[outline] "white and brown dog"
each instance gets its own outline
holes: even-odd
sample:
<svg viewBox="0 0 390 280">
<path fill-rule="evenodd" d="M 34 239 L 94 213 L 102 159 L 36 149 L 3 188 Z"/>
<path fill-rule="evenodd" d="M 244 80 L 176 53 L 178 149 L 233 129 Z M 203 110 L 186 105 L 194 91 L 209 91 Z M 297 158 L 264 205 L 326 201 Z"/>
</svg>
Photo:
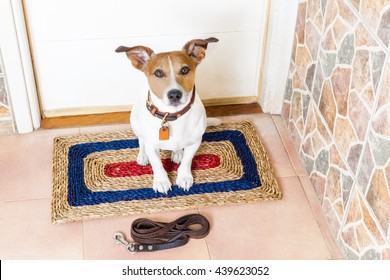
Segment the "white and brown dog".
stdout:
<svg viewBox="0 0 390 280">
<path fill-rule="evenodd" d="M 205 109 L 195 89 L 195 71 L 197 66 L 204 58 L 208 43 L 219 41 L 215 38 L 209 38 L 204 40 L 198 39 L 187 42 L 181 51 L 174 51 L 155 54 L 150 48 L 143 46 L 127 47 L 121 46 L 117 48 L 115 52 L 125 52 L 134 67 L 144 73 L 148 80 L 150 90 L 139 96 L 132 109 L 130 120 L 132 128 L 139 140 L 140 149 L 137 159 L 138 164 L 143 165 L 151 164 L 154 173 L 153 188 L 156 192 L 168 193 L 172 185 L 168 178 L 167 173 L 164 169 L 160 157 L 160 149 L 172 151 L 171 160 L 179 164 L 176 184 L 187 191 L 193 184 L 193 177 L 191 173 L 192 160 L 200 145 L 206 126 L 212 126 L 220 124 L 220 119 L 206 118 Z"/>
</svg>

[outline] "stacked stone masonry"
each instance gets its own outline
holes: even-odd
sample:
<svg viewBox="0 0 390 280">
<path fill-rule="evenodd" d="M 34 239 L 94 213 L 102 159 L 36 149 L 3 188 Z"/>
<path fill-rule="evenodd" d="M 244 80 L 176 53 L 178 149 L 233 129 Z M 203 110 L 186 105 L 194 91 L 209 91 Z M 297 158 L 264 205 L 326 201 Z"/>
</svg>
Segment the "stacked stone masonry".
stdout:
<svg viewBox="0 0 390 280">
<path fill-rule="evenodd" d="M 390 85 L 390 0 L 306 0 L 299 2 L 298 13 L 288 78 L 286 86 L 282 115 L 306 169 L 335 239 L 348 259 L 390 259 Z"/>
</svg>

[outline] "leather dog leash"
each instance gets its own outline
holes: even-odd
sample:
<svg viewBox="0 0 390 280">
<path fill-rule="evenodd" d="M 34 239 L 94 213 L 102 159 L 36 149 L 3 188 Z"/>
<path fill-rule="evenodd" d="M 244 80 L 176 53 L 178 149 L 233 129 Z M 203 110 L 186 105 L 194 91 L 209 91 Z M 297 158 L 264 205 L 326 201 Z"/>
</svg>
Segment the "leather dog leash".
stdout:
<svg viewBox="0 0 390 280">
<path fill-rule="evenodd" d="M 190 214 L 181 217 L 170 223 L 157 222 L 149 219 L 141 218 L 134 221 L 131 226 L 131 235 L 134 241 L 135 242 L 128 242 L 124 239 L 124 235 L 120 232 L 114 233 L 113 237 L 116 243 L 125 245 L 127 249 L 130 253 L 143 252 L 149 252 L 174 248 L 182 246 L 188 243 L 189 239 L 192 238 L 198 239 L 206 237 L 209 233 L 210 227 L 209 221 L 203 216 L 199 214 Z M 192 226 L 197 225 L 199 225 L 194 229 Z"/>
</svg>

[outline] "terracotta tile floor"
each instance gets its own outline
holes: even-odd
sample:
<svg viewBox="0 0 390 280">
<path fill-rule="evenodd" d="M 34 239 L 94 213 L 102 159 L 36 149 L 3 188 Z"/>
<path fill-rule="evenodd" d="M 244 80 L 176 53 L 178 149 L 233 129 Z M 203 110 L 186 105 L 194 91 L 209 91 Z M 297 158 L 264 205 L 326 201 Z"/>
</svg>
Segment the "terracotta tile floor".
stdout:
<svg viewBox="0 0 390 280">
<path fill-rule="evenodd" d="M 165 221 L 170 221 L 184 214 L 198 212 L 209 218 L 212 227 L 208 237 L 201 240 L 192 240 L 184 247 L 155 253 L 130 255 L 122 247 L 113 243 L 112 235 L 117 229 L 127 233 L 131 224 L 138 216 L 133 216 L 101 219 L 57 225 L 50 224 L 51 171 L 52 141 L 55 136 L 104 131 L 129 129 L 129 125 L 118 125 L 49 130 L 41 130 L 25 135 L 1 136 L 0 142 L 0 259 L 340 259 L 341 255 L 331 235 L 313 189 L 280 117 L 263 114 L 253 114 L 221 118 L 225 121 L 232 121 L 244 119 L 253 121 L 268 153 L 285 197 L 280 201 L 272 202 L 266 201 L 244 205 L 218 206 L 185 211 L 167 212 L 142 216 Z"/>
</svg>

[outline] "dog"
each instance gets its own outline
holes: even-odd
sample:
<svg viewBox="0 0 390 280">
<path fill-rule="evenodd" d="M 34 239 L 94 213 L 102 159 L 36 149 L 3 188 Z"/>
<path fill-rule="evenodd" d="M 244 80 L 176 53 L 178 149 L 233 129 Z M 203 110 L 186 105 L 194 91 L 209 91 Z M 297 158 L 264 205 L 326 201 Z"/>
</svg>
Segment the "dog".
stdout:
<svg viewBox="0 0 390 280">
<path fill-rule="evenodd" d="M 221 123 L 219 119 L 207 118 L 204 106 L 196 92 L 195 85 L 195 72 L 197 67 L 205 57 L 206 50 L 209 43 L 218 42 L 218 39 L 212 37 L 207 39 L 195 39 L 186 43 L 181 51 L 164 52 L 155 54 L 150 48 L 143 46 L 127 47 L 123 46 L 117 47 L 116 52 L 125 52 L 134 67 L 145 74 L 149 85 L 149 91 L 139 95 L 138 99 L 133 106 L 130 118 L 131 127 L 139 140 L 139 153 L 137 157 L 137 164 L 142 165 L 151 164 L 154 176 L 153 181 L 153 189 L 157 192 L 167 194 L 172 186 L 160 158 L 160 149 L 171 151 L 171 160 L 179 165 L 176 184 L 187 192 L 193 184 L 193 177 L 191 173 L 192 160 L 201 143 L 202 137 L 207 126 L 215 126 Z"/>
</svg>

